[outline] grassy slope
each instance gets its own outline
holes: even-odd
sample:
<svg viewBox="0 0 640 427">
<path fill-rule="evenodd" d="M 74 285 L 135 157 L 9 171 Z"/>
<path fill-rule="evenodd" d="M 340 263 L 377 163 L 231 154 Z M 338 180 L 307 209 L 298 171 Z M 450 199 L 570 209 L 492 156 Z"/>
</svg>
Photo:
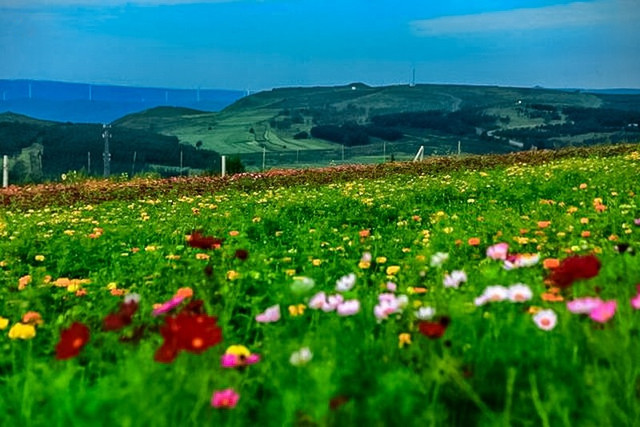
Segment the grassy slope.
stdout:
<svg viewBox="0 0 640 427">
<path fill-rule="evenodd" d="M 508 88 L 483 86 L 432 85 L 371 87 L 361 84 L 336 87 L 285 88 L 261 92 L 239 100 L 219 113 L 188 114 L 166 111 L 164 118 L 158 118 L 153 125 L 155 130 L 178 137 L 183 141 L 191 143 L 202 141 L 204 147 L 223 153 L 244 153 L 262 151 L 263 142 L 267 149 L 272 151 L 285 150 L 333 148 L 336 144 L 314 139 L 296 141 L 291 137 L 297 132 L 310 129 L 314 113 L 322 113 L 324 122 L 340 124 L 345 121 L 365 122 L 374 115 L 398 112 L 434 110 L 454 111 L 464 107 L 477 107 L 486 108 L 488 113 L 497 113 L 511 118 L 513 127 L 538 125 L 540 120 L 522 119 L 516 112 L 515 107 L 518 100 L 525 104 L 549 104 L 560 106 L 601 107 L 605 97 L 600 95 L 540 89 Z M 300 111 L 306 121 L 302 124 L 294 124 L 287 130 L 270 129 L 269 122 L 277 118 L 283 110 Z M 145 114 L 127 116 L 117 123 L 129 126 L 150 126 Z M 625 97 L 626 102 L 614 101 L 623 97 L 608 96 L 608 105 L 638 105 L 638 97 Z M 437 140 L 439 136 L 427 132 L 405 138 L 409 141 L 431 138 Z M 252 127 L 256 133 L 248 132 Z"/>
</svg>

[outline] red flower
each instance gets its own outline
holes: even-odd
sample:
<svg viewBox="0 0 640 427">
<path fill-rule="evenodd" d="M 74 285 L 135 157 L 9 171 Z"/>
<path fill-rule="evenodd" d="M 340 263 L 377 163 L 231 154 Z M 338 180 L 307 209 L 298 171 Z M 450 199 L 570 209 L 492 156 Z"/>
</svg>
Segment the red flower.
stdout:
<svg viewBox="0 0 640 427">
<path fill-rule="evenodd" d="M 553 270 L 549 278 L 557 286 L 561 288 L 566 288 L 572 285 L 576 280 L 583 279 L 588 279 L 597 276 L 601 267 L 600 261 L 593 255 L 588 255 L 586 256 L 574 256 L 563 259 L 557 268 Z"/>
<path fill-rule="evenodd" d="M 418 323 L 419 332 L 431 339 L 439 338 L 443 336 L 447 328 L 450 323 L 450 318 L 445 316 L 444 316 L 435 321 L 422 321 Z"/>
<path fill-rule="evenodd" d="M 106 316 L 103 321 L 103 327 L 105 331 L 113 331 L 121 329 L 127 325 L 131 324 L 132 320 L 132 316 L 136 313 L 139 305 L 137 301 L 130 301 L 122 303 L 117 313 L 112 313 Z"/>
<path fill-rule="evenodd" d="M 175 316 L 169 316 L 165 317 L 165 324 L 159 329 L 164 339 L 164 343 L 157 351 L 155 355 L 155 360 L 159 362 L 168 363 L 172 362 L 180 351 L 183 350 L 195 353 L 201 353 L 222 341 L 222 331 L 217 325 L 217 318 L 203 314 L 196 314 L 189 312 L 182 312 Z"/>
<path fill-rule="evenodd" d="M 236 258 L 242 260 L 240 261 L 244 261 L 248 258 L 249 254 L 247 250 L 241 249 L 239 249 L 235 251 L 235 256 Z"/>
<path fill-rule="evenodd" d="M 198 231 L 194 231 L 192 234 L 187 236 L 187 240 L 188 244 L 192 247 L 202 249 L 220 249 L 223 239 L 213 237 L 209 236 L 204 236 Z"/>
<path fill-rule="evenodd" d="M 62 331 L 60 340 L 56 346 L 56 359 L 63 360 L 72 358 L 78 355 L 80 351 L 86 344 L 89 340 L 90 336 L 89 328 L 85 325 L 75 321 L 69 328 Z"/>
</svg>

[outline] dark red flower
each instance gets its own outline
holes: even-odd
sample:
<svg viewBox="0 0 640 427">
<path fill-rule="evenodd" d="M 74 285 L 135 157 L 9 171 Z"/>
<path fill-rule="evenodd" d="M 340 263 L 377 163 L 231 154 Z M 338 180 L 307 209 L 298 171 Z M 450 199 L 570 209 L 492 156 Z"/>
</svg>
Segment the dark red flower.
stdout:
<svg viewBox="0 0 640 427">
<path fill-rule="evenodd" d="M 444 316 L 434 321 L 422 321 L 418 323 L 419 332 L 431 339 L 435 339 L 439 338 L 443 336 L 447 328 L 450 323 L 450 317 Z"/>
<path fill-rule="evenodd" d="M 222 341 L 222 331 L 217 324 L 217 318 L 203 314 L 196 314 L 189 312 L 180 312 L 178 315 L 165 317 L 165 324 L 160 328 L 160 332 L 164 339 L 164 343 L 155 354 L 155 360 L 159 362 L 168 363 L 174 360 L 178 353 L 183 350 L 195 353 L 201 353 Z"/>
<path fill-rule="evenodd" d="M 236 258 L 241 260 L 244 261 L 248 258 L 249 254 L 247 250 L 241 249 L 239 249 L 235 251 L 235 256 Z"/>
<path fill-rule="evenodd" d="M 132 316 L 136 313 L 139 305 L 137 301 L 128 301 L 121 303 L 118 313 L 112 313 L 106 316 L 103 321 L 103 329 L 106 331 L 115 331 L 120 329 L 132 323 Z"/>
<path fill-rule="evenodd" d="M 557 287 L 566 288 L 572 285 L 576 280 L 587 279 L 597 276 L 601 267 L 600 261 L 593 255 L 588 255 L 586 256 L 574 256 L 563 259 L 558 267 L 553 270 L 549 278 Z"/>
<path fill-rule="evenodd" d="M 203 300 L 199 299 L 197 300 L 193 300 L 191 301 L 183 307 L 180 311 L 180 313 L 184 313 L 196 315 L 197 314 L 205 314 L 204 311 L 204 305 Z"/>
<path fill-rule="evenodd" d="M 63 360 L 72 358 L 78 355 L 81 350 L 89 340 L 90 336 L 89 328 L 85 325 L 78 322 L 73 322 L 69 328 L 62 331 L 61 334 L 60 340 L 56 346 L 56 359 Z"/>
<path fill-rule="evenodd" d="M 204 236 L 198 231 L 194 231 L 192 234 L 187 236 L 187 241 L 190 246 L 195 248 L 204 249 L 219 249 L 223 243 L 223 239 L 217 238 L 210 236 Z"/>
<path fill-rule="evenodd" d="M 347 396 L 340 395 L 334 397 L 330 399 L 329 404 L 330 411 L 331 410 L 335 410 L 339 408 L 341 406 L 345 404 L 350 400 Z"/>
</svg>

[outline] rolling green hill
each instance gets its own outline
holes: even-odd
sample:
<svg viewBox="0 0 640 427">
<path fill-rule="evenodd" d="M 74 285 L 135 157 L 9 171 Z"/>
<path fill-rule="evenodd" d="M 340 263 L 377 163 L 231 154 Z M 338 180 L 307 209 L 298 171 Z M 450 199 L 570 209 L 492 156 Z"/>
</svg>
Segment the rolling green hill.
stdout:
<svg viewBox="0 0 640 427">
<path fill-rule="evenodd" d="M 220 170 L 219 154 L 238 155 L 244 166 L 251 170 L 274 167 L 300 167 L 341 163 L 375 163 L 383 161 L 411 159 L 422 145 L 426 155 L 454 153 L 459 149 L 464 153 L 504 153 L 534 148 L 555 148 L 604 142 L 632 142 L 640 140 L 640 95 L 626 94 L 590 93 L 578 91 L 455 85 L 431 85 L 371 87 L 357 82 L 346 86 L 274 89 L 244 97 L 220 112 L 214 113 L 179 107 L 159 107 L 123 117 L 112 123 L 113 172 L 120 172 L 164 169 L 178 171 L 182 151 L 184 168 Z M 101 125 L 46 122 L 11 113 L 0 114 L 0 153 L 14 156 L 18 172 L 28 180 L 55 176 L 69 170 L 88 169 L 88 152 L 93 158 L 92 172 L 99 173 L 102 160 Z"/>
<path fill-rule="evenodd" d="M 397 142 L 420 143 L 430 146 L 450 145 L 462 139 L 467 145 L 474 143 L 474 152 L 503 152 L 532 146 L 552 147 L 593 142 L 599 139 L 626 138 L 622 134 L 633 129 L 620 126 L 579 133 L 582 129 L 572 129 L 562 134 L 552 132 L 542 138 L 524 135 L 521 142 L 507 132 L 516 129 L 520 131 L 567 124 L 570 120 L 562 111 L 567 108 L 598 109 L 608 114 L 616 115 L 616 111 L 640 111 L 640 96 L 601 94 L 533 88 L 513 88 L 484 86 L 432 85 L 371 87 L 360 83 L 336 87 L 283 88 L 257 93 L 239 100 L 219 113 L 207 113 L 190 110 L 163 108 L 127 116 L 117 121 L 116 125 L 148 130 L 178 137 L 181 142 L 200 146 L 225 154 L 261 152 L 265 148 L 269 151 L 284 151 L 330 149 L 345 143 L 338 137 L 331 140 L 314 136 L 311 129 L 318 126 L 369 125 L 378 117 L 398 113 L 438 111 L 444 113 L 443 120 L 452 123 L 450 113 L 460 112 L 461 120 L 471 125 L 466 132 L 455 132 L 435 126 L 418 127 L 401 124 L 390 126 L 404 134 Z M 476 126 L 466 118 L 483 115 L 494 118 Z M 370 132 L 369 144 L 383 141 Z M 298 139 L 305 131 L 309 137 L 305 139 Z"/>
</svg>

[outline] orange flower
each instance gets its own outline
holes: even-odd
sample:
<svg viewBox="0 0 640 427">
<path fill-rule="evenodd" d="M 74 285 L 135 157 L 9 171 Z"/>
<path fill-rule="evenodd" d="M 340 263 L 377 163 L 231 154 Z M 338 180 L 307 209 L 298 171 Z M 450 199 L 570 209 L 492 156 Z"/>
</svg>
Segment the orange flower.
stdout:
<svg viewBox="0 0 640 427">
<path fill-rule="evenodd" d="M 480 243 L 480 239 L 476 237 L 473 237 L 468 239 L 468 244 L 471 246 L 478 246 Z"/>
<path fill-rule="evenodd" d="M 606 210 L 606 206 L 602 204 L 598 204 L 594 205 L 594 207 L 597 212 L 604 212 Z"/>
<path fill-rule="evenodd" d="M 413 294 L 422 294 L 427 292 L 427 288 L 421 287 L 411 287 L 407 288 L 408 293 Z"/>
<path fill-rule="evenodd" d="M 585 183 L 581 183 L 579 186 L 580 189 L 585 189 L 587 188 L 587 184 Z"/>
<path fill-rule="evenodd" d="M 18 289 L 21 290 L 25 289 L 28 284 L 31 283 L 32 279 L 31 275 L 24 275 L 26 276 L 22 276 L 19 280 Z"/>
<path fill-rule="evenodd" d="M 609 242 L 610 241 L 617 241 L 619 239 L 617 235 L 613 234 L 608 237 Z"/>
<path fill-rule="evenodd" d="M 519 232 L 522 235 L 527 234 L 529 230 L 527 229 L 520 229 Z"/>
<path fill-rule="evenodd" d="M 229 232 L 229 235 L 233 237 L 240 235 L 238 234 L 240 233 L 236 230 L 233 230 Z"/>
<path fill-rule="evenodd" d="M 539 221 L 537 224 L 539 228 L 546 228 L 551 225 L 551 221 Z"/>
<path fill-rule="evenodd" d="M 41 316 L 38 312 L 32 311 L 28 311 L 30 312 L 25 313 L 22 318 L 22 323 L 27 324 L 42 325 L 43 321 Z"/>
<path fill-rule="evenodd" d="M 581 232 L 581 237 L 587 238 L 585 237 L 590 237 L 591 234 L 590 231 L 586 230 Z"/>
<path fill-rule="evenodd" d="M 541 294 L 541 297 L 543 301 L 552 302 L 560 302 L 564 301 L 564 298 L 559 294 L 560 290 L 560 289 L 555 287 L 551 287 L 545 293 Z"/>
<path fill-rule="evenodd" d="M 362 230 L 359 232 L 359 236 L 362 238 L 365 238 L 370 236 L 370 230 L 368 229 L 364 229 L 366 230 Z"/>
<path fill-rule="evenodd" d="M 176 291 L 175 296 L 184 298 L 184 299 L 193 297 L 193 290 L 189 287 L 183 287 L 181 288 L 180 288 Z"/>
<path fill-rule="evenodd" d="M 583 224 L 588 224 L 589 222 L 589 218 L 584 217 L 580 219 L 580 223 Z"/>
<path fill-rule="evenodd" d="M 560 264 L 559 260 L 556 258 L 548 258 L 543 261 L 543 267 L 546 269 L 553 269 L 557 268 Z"/>
</svg>

